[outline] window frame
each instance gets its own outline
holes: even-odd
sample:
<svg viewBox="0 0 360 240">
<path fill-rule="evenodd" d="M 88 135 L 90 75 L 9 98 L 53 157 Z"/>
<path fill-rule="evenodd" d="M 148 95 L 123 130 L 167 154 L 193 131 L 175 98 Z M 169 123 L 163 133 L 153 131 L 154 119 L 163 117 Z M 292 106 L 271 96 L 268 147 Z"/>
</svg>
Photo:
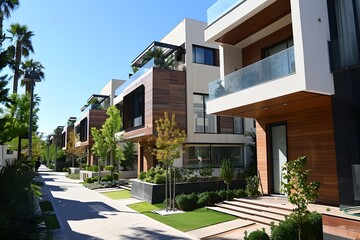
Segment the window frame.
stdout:
<svg viewBox="0 0 360 240">
<path fill-rule="evenodd" d="M 210 96 L 207 94 L 197 93 L 193 93 L 193 99 L 195 95 L 203 97 L 202 98 L 202 105 L 203 121 L 202 125 L 203 127 L 203 131 L 196 131 L 195 110 L 194 104 L 195 102 L 193 100 L 193 110 L 194 128 L 194 133 L 211 134 L 218 134 L 218 120 L 216 115 L 210 115 L 206 113 L 206 104 L 207 98 Z M 211 117 L 214 119 L 214 131 L 212 132 L 207 131 L 207 127 L 206 122 L 210 116 Z"/>
<path fill-rule="evenodd" d="M 219 50 L 215 48 L 213 48 L 197 45 L 193 44 L 192 47 L 192 61 L 193 63 L 206 65 L 213 66 L 219 66 Z M 197 52 L 197 50 L 202 50 L 204 51 L 203 55 L 203 59 L 199 59 Z M 207 61 L 207 53 L 213 53 L 209 55 L 212 56 L 212 61 L 208 62 Z"/>
</svg>

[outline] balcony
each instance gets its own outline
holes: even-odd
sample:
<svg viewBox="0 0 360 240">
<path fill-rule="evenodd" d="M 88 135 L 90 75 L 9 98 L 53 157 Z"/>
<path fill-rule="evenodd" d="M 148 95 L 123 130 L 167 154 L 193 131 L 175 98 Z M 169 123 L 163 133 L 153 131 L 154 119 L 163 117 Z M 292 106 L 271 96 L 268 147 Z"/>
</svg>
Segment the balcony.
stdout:
<svg viewBox="0 0 360 240">
<path fill-rule="evenodd" d="M 181 47 L 160 42 L 155 41 L 148 46 L 141 54 L 132 61 L 131 66 L 134 71 L 134 74 L 130 75 L 129 80 L 120 86 L 116 91 L 116 95 L 119 95 L 130 85 L 153 68 L 158 68 L 162 69 L 183 71 L 182 67 L 185 63 L 181 61 L 181 56 L 186 53 Z"/>
<path fill-rule="evenodd" d="M 331 65 L 331 70 L 334 72 L 351 68 L 355 66 L 360 64 L 360 53 L 359 49 L 360 37 L 360 32 L 353 32 L 351 33 L 336 39 L 329 41 L 329 46 Z"/>
<path fill-rule="evenodd" d="M 176 69 L 174 65 L 165 60 L 167 59 L 157 58 L 152 58 L 152 59 L 147 62 L 147 63 L 137 70 L 134 74 L 130 76 L 129 80 L 128 80 L 117 89 L 116 90 L 116 95 L 120 95 L 124 90 L 139 78 L 142 76 L 154 67 L 164 69 L 174 70 Z"/>
<path fill-rule="evenodd" d="M 234 8 L 246 1 L 247 0 L 220 0 L 213 4 L 207 11 L 207 19 L 208 25 L 212 24 L 214 22 L 222 16 Z"/>
<path fill-rule="evenodd" d="M 294 47 L 292 47 L 271 56 L 260 61 L 245 67 L 226 76 L 223 80 L 219 79 L 209 83 L 209 100 L 213 100 L 220 97 L 241 91 L 248 88 L 254 87 L 261 84 L 281 78 L 282 78 L 295 73 L 295 68 Z"/>
</svg>

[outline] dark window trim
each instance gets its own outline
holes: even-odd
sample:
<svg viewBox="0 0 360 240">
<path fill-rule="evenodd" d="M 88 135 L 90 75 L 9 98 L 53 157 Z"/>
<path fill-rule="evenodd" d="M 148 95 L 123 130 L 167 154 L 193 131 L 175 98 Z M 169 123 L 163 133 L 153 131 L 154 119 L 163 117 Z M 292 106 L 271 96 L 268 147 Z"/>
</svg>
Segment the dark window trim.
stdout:
<svg viewBox="0 0 360 240">
<path fill-rule="evenodd" d="M 206 65 L 210 66 L 214 66 L 219 67 L 219 49 L 207 47 L 199 45 L 193 44 L 192 47 L 193 52 L 192 53 L 192 62 L 198 64 Z M 213 62 L 212 64 L 202 63 L 196 60 L 196 53 L 195 49 L 197 48 L 200 48 L 205 50 L 209 50 L 212 51 L 213 55 Z M 205 55 L 205 52 L 204 53 Z M 204 57 L 205 59 L 205 56 Z"/>
<path fill-rule="evenodd" d="M 219 134 L 218 123 L 218 118 L 216 115 L 216 128 L 215 126 L 216 132 L 206 132 L 206 128 L 205 126 L 206 120 L 206 116 L 208 116 L 208 115 L 206 112 L 206 104 L 205 97 L 208 97 L 209 95 L 210 94 L 196 93 L 194 91 L 193 95 L 199 95 L 203 97 L 203 112 L 204 116 L 203 121 L 204 130 L 201 132 L 195 130 L 197 129 L 194 129 L 194 133 L 201 134 Z M 209 115 L 209 116 L 213 116 L 211 115 Z"/>
<path fill-rule="evenodd" d="M 289 43 L 290 40 L 293 40 L 293 37 L 289 37 L 291 38 L 288 38 L 277 43 L 269 46 L 265 48 L 264 48 L 262 52 L 263 52 L 262 57 L 263 58 L 269 57 L 268 51 L 273 48 L 285 43 L 286 43 L 286 49 L 294 45 L 292 45 L 290 46 Z"/>
</svg>

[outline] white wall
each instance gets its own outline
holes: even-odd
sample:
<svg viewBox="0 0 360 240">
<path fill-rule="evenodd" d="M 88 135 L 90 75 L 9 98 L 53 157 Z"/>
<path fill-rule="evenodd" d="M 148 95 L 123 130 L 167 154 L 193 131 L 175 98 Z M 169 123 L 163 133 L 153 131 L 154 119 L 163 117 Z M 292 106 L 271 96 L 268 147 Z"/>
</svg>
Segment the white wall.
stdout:
<svg viewBox="0 0 360 240">
<path fill-rule="evenodd" d="M 291 0 L 292 18 L 292 22 L 294 37 L 294 45 L 296 69 L 297 74 L 305 81 L 305 88 L 304 90 L 317 93 L 328 94 L 334 94 L 333 76 L 330 71 L 330 64 L 328 48 L 328 41 L 330 38 L 329 26 L 326 0 L 301 0 Z"/>
</svg>

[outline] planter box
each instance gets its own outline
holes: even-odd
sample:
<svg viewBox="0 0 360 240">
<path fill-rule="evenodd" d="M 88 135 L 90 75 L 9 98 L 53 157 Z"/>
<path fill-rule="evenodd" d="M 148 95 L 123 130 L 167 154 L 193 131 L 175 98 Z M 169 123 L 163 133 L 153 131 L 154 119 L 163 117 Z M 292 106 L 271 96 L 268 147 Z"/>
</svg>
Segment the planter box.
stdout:
<svg viewBox="0 0 360 240">
<path fill-rule="evenodd" d="M 98 176 L 98 172 L 88 171 L 84 170 L 80 170 L 80 181 L 84 181 L 87 178 L 91 178 L 95 176 Z M 100 177 L 104 176 L 109 175 L 112 173 L 109 171 L 101 171 Z"/>
<path fill-rule="evenodd" d="M 70 170 L 70 174 L 75 174 L 80 172 L 80 168 L 70 167 L 69 170 Z"/>
<path fill-rule="evenodd" d="M 124 179 L 137 178 L 137 171 L 135 170 L 131 170 L 133 171 L 120 171 L 119 178 Z"/>
<path fill-rule="evenodd" d="M 133 198 L 136 198 L 141 200 L 146 201 L 152 204 L 155 203 L 162 203 L 165 198 L 165 184 L 154 184 L 141 181 L 137 179 L 132 181 L 132 187 L 131 194 Z M 176 183 L 176 195 L 183 194 L 181 193 L 189 194 L 193 192 L 198 193 L 200 192 L 211 191 L 226 189 L 226 184 L 221 180 L 214 181 L 210 181 L 198 182 Z M 245 188 L 246 184 L 244 178 L 239 180 L 233 180 L 232 184 L 230 185 L 230 189 L 234 189 Z"/>
</svg>

